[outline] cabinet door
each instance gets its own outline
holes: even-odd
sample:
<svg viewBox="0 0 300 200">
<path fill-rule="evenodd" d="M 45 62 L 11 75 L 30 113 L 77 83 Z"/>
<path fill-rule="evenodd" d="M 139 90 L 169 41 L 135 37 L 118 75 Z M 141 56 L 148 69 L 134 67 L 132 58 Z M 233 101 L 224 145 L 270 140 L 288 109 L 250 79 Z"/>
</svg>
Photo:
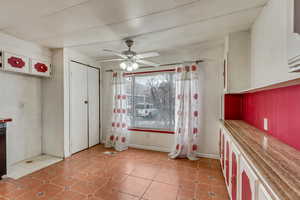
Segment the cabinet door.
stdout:
<svg viewBox="0 0 300 200">
<path fill-rule="evenodd" d="M 298 10 L 300 9 L 300 4 L 299 0 L 288 0 L 286 1 L 282 1 L 282 5 L 287 5 L 287 34 L 287 53 L 289 66 L 291 69 L 291 71 L 299 71 L 300 69 L 300 32 L 300 15 Z"/>
<path fill-rule="evenodd" d="M 239 179 L 240 185 L 239 183 L 240 188 L 240 192 L 241 200 L 256 200 L 256 188 L 257 180 L 258 180 L 256 176 L 243 157 L 241 157 L 240 160 L 240 170 Z"/>
<path fill-rule="evenodd" d="M 237 200 L 238 194 L 238 165 L 240 153 L 239 152 L 235 145 L 232 142 L 231 147 L 232 147 L 231 156 L 231 190 L 231 199 L 233 200 Z"/>
<path fill-rule="evenodd" d="M 223 160 L 224 160 L 223 157 L 224 159 L 223 142 L 224 138 L 223 137 L 222 129 L 220 129 L 219 134 L 219 147 L 220 157 L 220 161 L 222 169 L 224 169 Z"/>
<path fill-rule="evenodd" d="M 229 174 L 230 170 L 230 141 L 228 135 L 226 135 L 225 140 L 225 175 L 226 181 L 228 188 L 230 185 L 230 172 Z"/>
<path fill-rule="evenodd" d="M 222 154 L 221 160 L 223 172 L 224 172 L 225 168 L 224 163 L 225 163 L 224 154 L 225 144 L 224 146 L 225 140 L 224 132 L 222 132 L 222 152 L 221 156 Z"/>
<path fill-rule="evenodd" d="M 219 155 L 221 159 L 221 137 L 222 133 L 221 132 L 221 128 L 219 131 Z"/>
<path fill-rule="evenodd" d="M 258 189 L 258 200 L 272 200 L 271 196 L 266 190 L 262 184 L 260 182 Z"/>
</svg>

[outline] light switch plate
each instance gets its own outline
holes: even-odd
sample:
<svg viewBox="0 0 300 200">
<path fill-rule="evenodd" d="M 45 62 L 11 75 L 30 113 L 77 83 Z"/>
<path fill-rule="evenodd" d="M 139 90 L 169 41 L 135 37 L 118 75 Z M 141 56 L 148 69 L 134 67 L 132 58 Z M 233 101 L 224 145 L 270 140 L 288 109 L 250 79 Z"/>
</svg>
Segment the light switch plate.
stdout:
<svg viewBox="0 0 300 200">
<path fill-rule="evenodd" d="M 268 131 L 268 119 L 266 118 L 264 118 L 264 130 L 267 131 Z"/>
</svg>

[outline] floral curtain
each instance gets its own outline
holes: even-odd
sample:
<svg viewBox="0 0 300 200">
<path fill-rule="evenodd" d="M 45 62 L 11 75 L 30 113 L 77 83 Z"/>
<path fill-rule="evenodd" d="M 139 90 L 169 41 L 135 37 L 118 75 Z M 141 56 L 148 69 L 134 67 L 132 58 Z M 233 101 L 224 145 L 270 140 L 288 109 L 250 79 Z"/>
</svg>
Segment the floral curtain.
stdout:
<svg viewBox="0 0 300 200">
<path fill-rule="evenodd" d="M 172 158 L 187 158 L 191 160 L 197 160 L 197 156 L 196 153 L 199 147 L 198 144 L 199 140 L 200 126 L 200 118 L 199 114 L 200 110 L 200 91 L 199 70 L 197 65 L 178 67 L 176 70 L 175 80 L 176 82 L 175 119 L 175 143 L 171 153 L 168 155 Z"/>
<path fill-rule="evenodd" d="M 113 102 L 112 107 L 112 116 L 111 133 L 106 136 L 106 140 L 105 147 L 113 147 L 118 151 L 122 151 L 128 149 L 129 135 L 128 127 L 130 122 L 128 114 L 128 99 L 126 93 L 126 85 L 128 82 L 128 78 L 124 77 L 123 73 L 119 73 L 115 72 L 113 73 L 112 82 L 112 89 L 113 93 L 112 102 Z"/>
</svg>

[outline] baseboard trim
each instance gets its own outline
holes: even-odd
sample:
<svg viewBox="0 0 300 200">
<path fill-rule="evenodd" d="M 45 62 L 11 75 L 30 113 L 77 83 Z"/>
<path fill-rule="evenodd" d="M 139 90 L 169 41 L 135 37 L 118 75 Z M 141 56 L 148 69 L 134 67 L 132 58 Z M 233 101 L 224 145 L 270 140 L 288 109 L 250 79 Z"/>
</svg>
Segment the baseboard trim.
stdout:
<svg viewBox="0 0 300 200">
<path fill-rule="evenodd" d="M 171 149 L 165 147 L 153 146 L 144 145 L 134 144 L 130 144 L 129 147 L 138 149 L 149 150 L 163 152 L 167 152 L 167 153 L 171 152 Z M 197 155 L 199 157 L 214 159 L 220 159 L 219 155 L 215 154 L 207 154 L 198 152 Z M 104 143 L 103 141 L 100 143 Z"/>
<path fill-rule="evenodd" d="M 139 145 L 137 144 L 130 144 L 129 147 L 138 149 L 149 150 L 155 151 L 166 152 L 170 152 L 170 149 L 168 148 L 156 146 Z"/>
<path fill-rule="evenodd" d="M 197 153 L 198 157 L 208 158 L 215 159 L 220 159 L 219 155 L 215 154 L 211 154 L 199 153 L 200 152 Z"/>
</svg>

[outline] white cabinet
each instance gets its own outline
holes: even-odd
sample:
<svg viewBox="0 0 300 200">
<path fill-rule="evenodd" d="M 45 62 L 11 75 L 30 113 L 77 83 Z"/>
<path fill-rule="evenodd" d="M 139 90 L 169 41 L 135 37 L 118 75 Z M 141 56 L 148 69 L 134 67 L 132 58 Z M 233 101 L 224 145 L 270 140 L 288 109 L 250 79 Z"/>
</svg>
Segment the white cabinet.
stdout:
<svg viewBox="0 0 300 200">
<path fill-rule="evenodd" d="M 219 137 L 220 143 L 220 158 L 221 166 L 224 174 L 224 142 L 225 138 L 224 133 L 222 128 L 220 128 L 219 136 L 220 138 Z"/>
<path fill-rule="evenodd" d="M 260 183 L 258 187 L 258 196 L 257 200 L 272 200 L 272 198 L 268 192 L 266 190 L 264 186 Z"/>
<path fill-rule="evenodd" d="M 250 88 L 250 62 L 251 39 L 250 32 L 246 31 L 232 33 L 227 36 L 225 40 L 224 63 L 224 93 L 232 93 L 239 92 L 243 90 L 246 90 Z"/>
<path fill-rule="evenodd" d="M 224 173 L 226 184 L 229 192 L 230 190 L 230 185 L 231 187 L 230 180 L 230 161 L 231 147 L 230 138 L 228 134 L 225 134 L 225 142 L 224 140 L 225 147 L 224 151 L 225 167 L 225 175 Z"/>
<path fill-rule="evenodd" d="M 238 149 L 234 143 L 232 141 L 231 146 L 231 163 L 230 174 L 231 188 L 230 192 L 231 200 L 237 200 L 240 194 L 239 193 L 238 186 L 240 183 L 238 178 L 239 176 L 239 163 L 240 153 Z"/>
<path fill-rule="evenodd" d="M 228 192 L 231 200 L 274 200 L 270 194 L 265 188 L 261 181 L 263 179 L 259 179 L 252 165 L 245 157 L 242 147 L 237 144 L 235 139 L 230 135 L 224 127 L 221 127 L 219 132 L 220 142 L 219 146 L 220 150 L 220 160 Z"/>
<path fill-rule="evenodd" d="M 41 76 L 46 77 L 50 77 L 51 73 L 51 65 L 49 59 L 47 60 L 36 59 L 30 58 L 26 56 L 16 54 L 8 52 L 4 52 L 4 56 L 2 56 L 2 52 L 0 52 L 0 68 L 4 69 L 6 71 L 21 73 L 29 75 Z M 2 64 L 2 60 L 3 62 L 3 67 Z"/>
<path fill-rule="evenodd" d="M 291 73 L 292 72 L 299 72 L 300 70 L 300 18 L 300 1 L 298 0 L 287 0 L 287 51 L 288 61 Z"/>
<path fill-rule="evenodd" d="M 243 200 L 256 200 L 256 190 L 258 179 L 253 171 L 248 164 L 244 158 L 245 157 L 241 157 L 240 160 L 239 179 L 239 183 L 240 199 Z"/>
</svg>

